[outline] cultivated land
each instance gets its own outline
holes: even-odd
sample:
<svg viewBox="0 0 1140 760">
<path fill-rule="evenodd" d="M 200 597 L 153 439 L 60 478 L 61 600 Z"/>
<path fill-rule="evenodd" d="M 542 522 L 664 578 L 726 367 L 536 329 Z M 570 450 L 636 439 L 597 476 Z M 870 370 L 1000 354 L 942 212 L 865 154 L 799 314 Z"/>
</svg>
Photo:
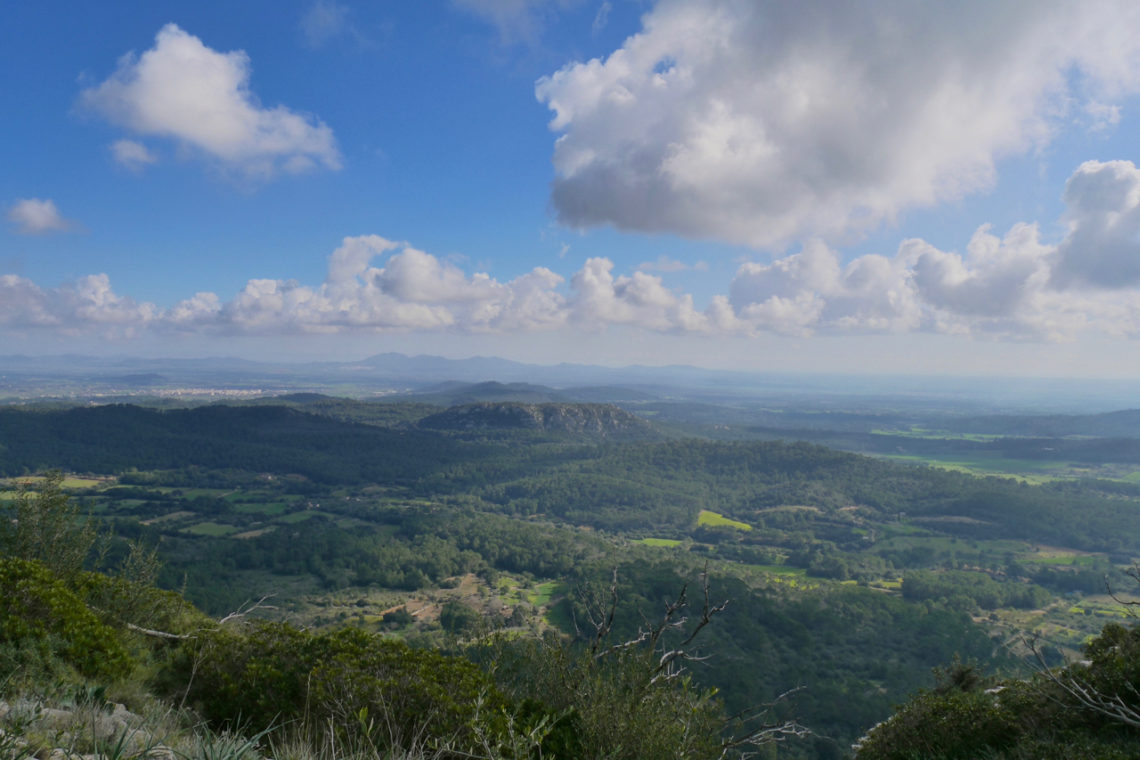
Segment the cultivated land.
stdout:
<svg viewBox="0 0 1140 760">
<path fill-rule="evenodd" d="M 1074 657 L 1109 621 L 1128 621 L 1133 583 L 1124 573 L 1140 555 L 1139 496 L 1128 442 L 1063 429 L 1051 440 L 1010 433 L 1011 420 L 961 421 L 965 431 L 948 430 L 946 412 L 925 426 L 905 415 L 824 413 L 631 401 L 622 413 L 561 402 L 518 410 L 502 400 L 450 413 L 421 402 L 365 402 L 311 395 L 229 406 L 0 409 L 1 503 L 33 495 L 46 468 L 65 468 L 64 490 L 116 537 L 106 561 L 121 562 L 126 538 L 156 547 L 164 564 L 160 581 L 216 615 L 271 593 L 271 615 L 317 631 L 351 625 L 418 645 L 457 651 L 497 629 L 519 636 L 582 632 L 593 599 L 618 576 L 618 630 L 631 636 L 683 585 L 708 570 L 714 595 L 733 600 L 702 638 L 709 661 L 692 671 L 699 681 L 718 688 L 730 711 L 803 685 L 806 691 L 785 707 L 818 732 L 813 744 L 782 750 L 781 757 L 810 757 L 840 751 L 914 689 L 931 684 L 930 670 L 959 656 L 997 673 L 1025 672 L 1033 667 L 1027 640 L 1051 663 Z M 797 438 L 872 453 L 870 458 L 793 440 Z M 1092 452 L 1112 450 L 1107 461 L 1088 461 Z M 945 451 L 946 447 L 989 447 L 995 451 Z M 1000 456 L 1020 447 L 1029 457 Z M 653 429 L 629 418 L 653 419 Z"/>
</svg>

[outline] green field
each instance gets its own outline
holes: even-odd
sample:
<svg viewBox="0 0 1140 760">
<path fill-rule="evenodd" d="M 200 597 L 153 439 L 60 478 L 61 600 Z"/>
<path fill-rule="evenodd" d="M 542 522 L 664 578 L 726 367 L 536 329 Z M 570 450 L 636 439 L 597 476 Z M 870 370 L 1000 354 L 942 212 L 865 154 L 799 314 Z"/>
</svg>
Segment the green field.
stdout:
<svg viewBox="0 0 1140 760">
<path fill-rule="evenodd" d="M 913 427 L 907 430 L 872 429 L 870 434 L 879 435 L 934 440 L 966 440 L 978 442 L 986 442 L 1014 436 L 1004 436 L 1000 434 L 968 433 L 958 433 L 942 430 L 934 430 L 918 427 Z"/>
<path fill-rule="evenodd" d="M 543 606 L 549 604 L 551 598 L 565 590 L 565 584 L 558 581 L 549 581 L 537 584 L 533 588 L 528 594 L 528 601 L 537 606 Z"/>
<path fill-rule="evenodd" d="M 184 529 L 185 532 L 197 535 L 216 537 L 222 537 L 230 535 L 239 530 L 234 526 L 208 521 L 196 524 Z"/>
<path fill-rule="evenodd" d="M 1038 553 L 1030 553 L 1019 556 L 1019 559 L 1025 562 L 1036 564 L 1062 566 L 1088 566 L 1095 565 L 1097 560 L 1096 556 L 1062 552 L 1055 552 L 1047 553 L 1042 552 Z"/>
<path fill-rule="evenodd" d="M 1006 477 L 1033 485 L 1038 485 L 1067 477 L 1060 472 L 1068 465 L 1062 463 L 1027 460 L 982 457 L 969 459 L 957 458 L 945 459 L 929 456 L 905 455 L 882 455 L 892 461 L 917 463 L 981 477 L 988 476 Z"/>
<path fill-rule="evenodd" d="M 271 502 L 267 503 L 253 502 L 238 502 L 233 505 L 235 511 L 244 514 L 281 515 L 292 506 L 284 502 Z"/>
<path fill-rule="evenodd" d="M 653 538 L 642 538 L 634 542 L 649 546 L 658 547 L 675 547 L 681 545 L 682 541 L 675 539 Z"/>
<path fill-rule="evenodd" d="M 702 509 L 698 516 L 698 526 L 707 527 L 725 527 L 745 531 L 750 531 L 754 528 L 749 524 L 728 518 L 721 514 L 710 510 Z"/>
<path fill-rule="evenodd" d="M 758 565 L 750 564 L 746 566 L 771 575 L 792 576 L 806 576 L 806 569 L 783 565 Z"/>
<path fill-rule="evenodd" d="M 291 524 L 305 521 L 316 516 L 321 513 L 316 511 L 308 510 L 299 511 L 277 517 L 274 522 Z"/>
</svg>

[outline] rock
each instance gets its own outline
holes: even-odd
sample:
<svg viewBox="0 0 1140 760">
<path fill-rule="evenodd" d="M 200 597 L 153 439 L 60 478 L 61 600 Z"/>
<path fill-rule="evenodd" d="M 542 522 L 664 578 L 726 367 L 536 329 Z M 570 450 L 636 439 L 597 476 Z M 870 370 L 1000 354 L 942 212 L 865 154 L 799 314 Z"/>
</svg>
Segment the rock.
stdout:
<svg viewBox="0 0 1140 760">
<path fill-rule="evenodd" d="M 430 429 L 460 431 L 527 430 L 604 438 L 629 438 L 638 439 L 656 436 L 656 432 L 648 422 L 616 406 L 608 404 L 584 404 L 552 403 L 532 404 L 513 402 L 485 402 L 452 407 L 442 412 L 426 417 L 418 423 L 421 427 Z"/>
<path fill-rule="evenodd" d="M 51 750 L 47 760 L 88 760 L 95 757 L 71 753 L 62 748 L 56 748 Z"/>
</svg>

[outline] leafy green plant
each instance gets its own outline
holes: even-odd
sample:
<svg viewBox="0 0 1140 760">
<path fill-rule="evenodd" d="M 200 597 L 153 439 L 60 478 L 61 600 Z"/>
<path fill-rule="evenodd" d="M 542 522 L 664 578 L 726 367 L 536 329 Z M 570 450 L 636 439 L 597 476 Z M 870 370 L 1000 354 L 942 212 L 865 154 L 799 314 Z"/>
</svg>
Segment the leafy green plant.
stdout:
<svg viewBox="0 0 1140 760">
<path fill-rule="evenodd" d="M 315 735 L 329 735 L 339 743 L 372 744 L 381 748 L 406 748 L 426 744 L 475 747 L 476 724 L 484 735 L 501 732 L 507 704 L 486 676 L 469 662 L 434 651 L 413 649 L 404 643 L 352 628 L 314 635 L 283 623 L 254 622 L 244 631 L 218 629 L 187 642 L 166 686 L 173 691 L 181 678 L 189 701 L 215 725 L 226 726 L 239 718 L 258 730 L 301 723 Z"/>
<path fill-rule="evenodd" d="M 8 556 L 41 562 L 56 575 L 66 580 L 78 575 L 90 557 L 99 536 L 91 520 L 84 517 L 79 507 L 62 488 L 63 473 L 56 470 L 47 473 L 39 482 L 22 484 L 8 515 L 0 514 L 0 547 Z"/>
<path fill-rule="evenodd" d="M 12 643 L 15 652 L 23 651 L 29 658 L 45 660 L 55 655 L 84 675 L 97 678 L 117 678 L 125 676 L 135 664 L 118 632 L 102 622 L 67 585 L 47 567 L 39 562 L 14 558 L 0 559 L 0 642 Z"/>
</svg>

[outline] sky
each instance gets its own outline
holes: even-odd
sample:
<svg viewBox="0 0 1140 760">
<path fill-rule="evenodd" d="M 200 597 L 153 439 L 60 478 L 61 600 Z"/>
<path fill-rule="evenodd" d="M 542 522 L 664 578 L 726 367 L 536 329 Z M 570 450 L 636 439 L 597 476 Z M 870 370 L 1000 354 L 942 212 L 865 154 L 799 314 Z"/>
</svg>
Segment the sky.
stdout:
<svg viewBox="0 0 1140 760">
<path fill-rule="evenodd" d="M 388 351 L 452 356 L 496 355 L 536 363 L 683 364 L 740 370 L 1140 378 L 1140 35 L 1140 5 L 1134 2 L 833 0 L 426 0 L 421 2 L 309 0 L 68 2 L 43 0 L 0 6 L 0 354 L 219 356 L 298 361 L 357 358 Z"/>
</svg>

